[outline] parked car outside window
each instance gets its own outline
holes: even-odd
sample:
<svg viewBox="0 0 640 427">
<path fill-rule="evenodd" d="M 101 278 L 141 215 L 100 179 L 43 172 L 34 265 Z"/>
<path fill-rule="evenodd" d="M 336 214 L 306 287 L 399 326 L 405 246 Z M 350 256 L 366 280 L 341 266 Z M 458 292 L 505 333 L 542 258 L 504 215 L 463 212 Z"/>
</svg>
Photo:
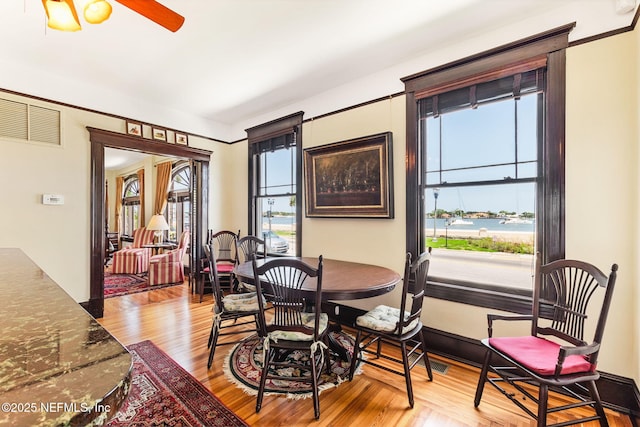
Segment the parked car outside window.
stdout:
<svg viewBox="0 0 640 427">
<path fill-rule="evenodd" d="M 263 231 L 263 239 L 264 239 L 268 249 L 267 252 L 270 253 L 286 253 L 289 249 L 289 243 L 283 238 L 279 236 L 274 232 L 269 230 L 267 231 Z"/>
</svg>

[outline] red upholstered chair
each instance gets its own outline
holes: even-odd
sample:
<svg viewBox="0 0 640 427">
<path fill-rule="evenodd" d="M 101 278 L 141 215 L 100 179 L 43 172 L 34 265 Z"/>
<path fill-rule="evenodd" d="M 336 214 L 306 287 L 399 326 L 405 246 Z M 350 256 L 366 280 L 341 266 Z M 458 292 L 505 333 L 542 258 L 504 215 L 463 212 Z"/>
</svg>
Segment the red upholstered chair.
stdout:
<svg viewBox="0 0 640 427">
<path fill-rule="evenodd" d="M 158 255 L 152 256 L 149 265 L 149 280 L 150 286 L 164 284 L 179 283 L 184 281 L 184 268 L 183 259 L 189 244 L 190 231 L 184 231 L 181 236 L 178 248 L 172 250 Z"/>
<path fill-rule="evenodd" d="M 154 237 L 154 231 L 141 227 L 134 231 L 133 240 L 132 245 L 113 253 L 113 257 L 112 272 L 118 274 L 138 274 L 148 272 L 149 264 L 152 248 L 144 248 L 141 246 L 152 244 Z"/>
<path fill-rule="evenodd" d="M 591 264 L 574 260 L 557 260 L 542 266 L 538 255 L 536 268 L 532 315 L 522 316 L 488 315 L 488 338 L 482 340 L 486 353 L 477 388 L 474 403 L 476 407 L 480 404 L 485 383 L 490 383 L 520 408 L 537 421 L 537 426 L 547 426 L 547 415 L 583 406 L 590 406 L 594 411 L 593 416 L 577 419 L 572 416 L 571 420 L 549 425 L 570 425 L 598 419 L 601 426 L 608 426 L 606 418 L 595 382 L 600 376 L 596 369 L 597 360 L 617 273 L 618 266 L 614 263 L 608 276 Z M 498 320 L 525 320 L 531 322 L 531 335 L 507 337 L 493 337 L 493 323 Z M 549 408 L 547 403 L 549 390 L 557 390 L 568 396 L 570 403 Z M 589 342 L 584 339 L 585 331 L 594 331 L 593 341 Z M 602 301 L 599 309 L 588 307 L 589 302 Z M 492 355 L 499 359 L 500 366 L 492 364 Z M 603 295 L 593 298 L 600 290 Z"/>
</svg>

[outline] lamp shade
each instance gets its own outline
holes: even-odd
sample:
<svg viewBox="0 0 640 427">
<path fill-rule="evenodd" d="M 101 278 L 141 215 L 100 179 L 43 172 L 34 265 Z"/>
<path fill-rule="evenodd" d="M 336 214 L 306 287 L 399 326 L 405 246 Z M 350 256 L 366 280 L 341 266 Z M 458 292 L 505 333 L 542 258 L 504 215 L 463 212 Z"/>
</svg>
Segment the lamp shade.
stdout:
<svg viewBox="0 0 640 427">
<path fill-rule="evenodd" d="M 42 2 L 46 12 L 48 20 L 47 24 L 50 28 L 63 31 L 77 31 L 81 29 L 78 16 L 74 4 L 72 0 L 42 0 Z"/>
<path fill-rule="evenodd" d="M 164 216 L 159 214 L 155 214 L 157 215 L 153 215 L 148 224 L 147 227 L 148 230 L 158 231 L 162 231 L 169 230 L 169 226 Z"/>
<path fill-rule="evenodd" d="M 93 24 L 97 24 L 101 23 L 109 18 L 112 12 L 112 8 L 110 4 L 105 0 L 89 0 L 84 7 L 84 17 L 87 22 Z"/>
</svg>

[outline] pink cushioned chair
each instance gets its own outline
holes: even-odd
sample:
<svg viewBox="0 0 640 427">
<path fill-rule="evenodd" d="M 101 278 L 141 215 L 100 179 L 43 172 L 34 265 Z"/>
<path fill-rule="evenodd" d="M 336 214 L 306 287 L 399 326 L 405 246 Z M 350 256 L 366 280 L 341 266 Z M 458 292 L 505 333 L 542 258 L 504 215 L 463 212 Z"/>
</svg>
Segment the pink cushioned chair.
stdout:
<svg viewBox="0 0 640 427">
<path fill-rule="evenodd" d="M 172 250 L 158 255 L 152 256 L 149 265 L 149 280 L 151 286 L 163 284 L 179 283 L 184 281 L 184 269 L 183 258 L 186 252 L 189 242 L 190 235 L 188 231 L 184 231 L 181 236 L 178 248 Z"/>
<path fill-rule="evenodd" d="M 134 232 L 132 245 L 113 253 L 113 257 L 112 272 L 118 274 L 138 274 L 148 272 L 149 264 L 152 248 L 144 248 L 141 246 L 152 244 L 154 236 L 154 231 L 142 227 L 135 230 Z"/>
<path fill-rule="evenodd" d="M 614 263 L 608 276 L 591 264 L 573 260 L 559 260 L 543 265 L 537 256 L 532 315 L 522 316 L 488 315 L 488 338 L 482 340 L 486 353 L 477 388 L 474 403 L 476 407 L 480 404 L 485 382 L 489 382 L 505 396 L 537 421 L 537 426 L 547 426 L 547 414 L 584 406 L 591 406 L 594 415 L 549 425 L 569 425 L 598 420 L 601 426 L 609 426 L 596 385 L 599 375 L 596 366 L 617 273 L 618 266 Z M 493 322 L 497 320 L 525 320 L 531 322 L 531 335 L 507 337 L 492 337 Z M 558 391 L 570 397 L 571 403 L 550 408 L 547 403 L 549 390 Z M 604 291 L 598 316 L 590 319 L 587 313 L 597 313 L 587 307 L 597 291 Z M 587 342 L 583 336 L 586 330 L 595 330 L 593 341 Z M 501 366 L 492 365 L 492 356 L 499 356 Z"/>
</svg>

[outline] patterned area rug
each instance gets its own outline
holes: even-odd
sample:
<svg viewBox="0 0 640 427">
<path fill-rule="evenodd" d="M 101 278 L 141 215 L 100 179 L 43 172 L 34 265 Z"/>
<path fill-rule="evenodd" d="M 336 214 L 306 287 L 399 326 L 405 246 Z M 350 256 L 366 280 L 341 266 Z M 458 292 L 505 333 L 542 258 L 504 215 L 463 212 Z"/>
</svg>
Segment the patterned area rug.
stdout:
<svg viewBox="0 0 640 427">
<path fill-rule="evenodd" d="M 217 426 L 231 427 L 248 425 L 239 418 L 198 381 L 150 341 L 144 341 L 127 347 L 133 358 L 133 372 L 131 389 L 129 395 L 118 412 L 106 425 L 110 427 L 134 426 L 138 427 L 155 426 L 178 426 L 182 427 Z"/>
<path fill-rule="evenodd" d="M 148 278 L 149 277 L 132 274 L 116 274 L 108 272 L 104 272 L 104 297 L 107 298 L 137 293 L 164 288 L 181 284 L 182 283 L 174 284 L 155 285 L 150 288 Z"/>
<path fill-rule="evenodd" d="M 256 395 L 258 390 L 263 362 L 262 340 L 254 335 L 242 341 L 232 348 L 225 360 L 223 369 L 226 377 L 232 382 L 249 394 Z M 292 380 L 280 382 L 268 379 L 265 389 L 265 395 L 280 394 L 292 399 L 308 398 L 312 396 L 310 384 L 295 380 L 295 373 L 292 373 Z M 331 355 L 331 374 L 327 374 L 325 367 L 320 379 L 319 390 L 322 391 L 337 386 L 344 381 L 348 381 L 350 363 Z M 330 332 L 334 339 L 351 354 L 354 344 L 354 338 L 343 332 Z M 356 375 L 361 373 L 361 367 L 357 366 Z M 295 357 L 300 355 L 288 356 Z"/>
</svg>

